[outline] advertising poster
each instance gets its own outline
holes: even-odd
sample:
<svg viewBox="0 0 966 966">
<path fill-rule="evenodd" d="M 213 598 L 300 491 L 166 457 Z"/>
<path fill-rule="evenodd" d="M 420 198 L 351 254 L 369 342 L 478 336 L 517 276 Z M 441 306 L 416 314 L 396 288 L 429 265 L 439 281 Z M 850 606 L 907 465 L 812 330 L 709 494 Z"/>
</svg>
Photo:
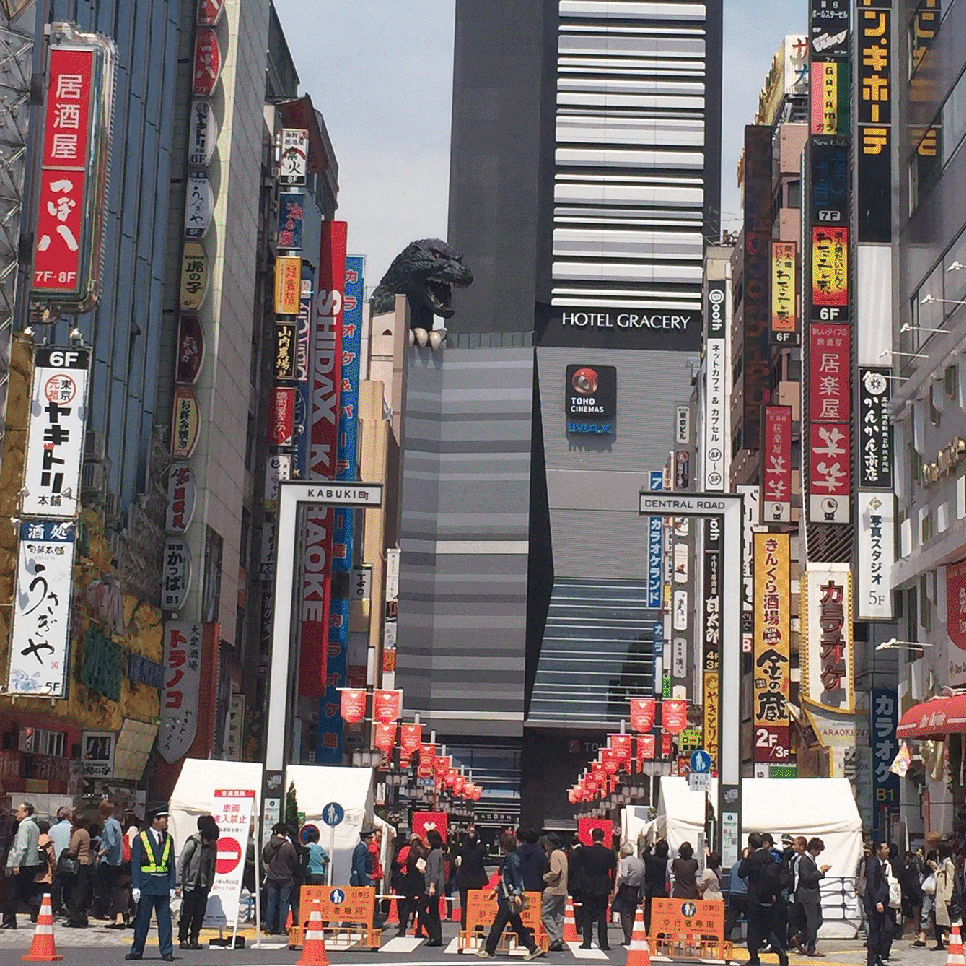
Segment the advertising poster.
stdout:
<svg viewBox="0 0 966 966">
<path fill-rule="evenodd" d="M 852 576 L 849 564 L 810 563 L 803 576 L 801 648 L 800 660 L 802 677 L 801 700 L 830 711 L 854 711 L 854 664 L 853 631 Z"/>
<path fill-rule="evenodd" d="M 792 411 L 789 406 L 766 406 L 765 411 L 765 432 L 763 452 L 762 523 L 785 523 L 791 521 L 791 468 L 792 458 L 791 445 Z"/>
<path fill-rule="evenodd" d="M 199 692 L 202 658 L 202 624 L 182 621 L 166 621 L 164 627 L 164 651 L 165 685 L 160 702 L 160 724 L 158 738 L 158 751 L 167 763 L 174 763 L 186 754 L 196 735 L 199 715 Z"/>
</svg>

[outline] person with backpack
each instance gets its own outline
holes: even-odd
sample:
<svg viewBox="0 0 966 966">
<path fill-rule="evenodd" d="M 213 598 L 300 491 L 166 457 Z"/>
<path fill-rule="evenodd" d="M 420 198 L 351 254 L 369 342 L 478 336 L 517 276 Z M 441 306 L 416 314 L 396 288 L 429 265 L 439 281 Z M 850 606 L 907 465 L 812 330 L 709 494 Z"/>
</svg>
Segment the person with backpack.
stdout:
<svg viewBox="0 0 966 966">
<path fill-rule="evenodd" d="M 741 861 L 738 874 L 749 882 L 747 903 L 749 966 L 760 966 L 759 950 L 764 941 L 769 943 L 777 954 L 780 966 L 788 966 L 788 958 L 785 948 L 785 939 L 776 930 L 775 908 L 780 899 L 781 887 L 781 863 L 776 860 L 770 849 L 766 847 L 762 834 L 751 832 L 748 837 L 749 854 Z"/>
<path fill-rule="evenodd" d="M 287 835 L 287 826 L 283 823 L 277 823 L 272 830 L 272 835 L 268 843 L 264 846 L 262 856 L 266 872 L 265 885 L 266 894 L 265 925 L 266 934 L 272 935 L 284 932 L 288 912 L 293 879 L 298 868 L 299 861 L 295 849 Z"/>
<path fill-rule="evenodd" d="M 198 832 L 188 838 L 179 857 L 176 869 L 177 881 L 182 893 L 182 904 L 179 927 L 179 948 L 195 950 L 202 949 L 199 939 L 209 895 L 214 881 L 216 853 L 215 843 L 220 835 L 218 827 L 212 815 L 201 815 L 197 822 Z"/>
</svg>

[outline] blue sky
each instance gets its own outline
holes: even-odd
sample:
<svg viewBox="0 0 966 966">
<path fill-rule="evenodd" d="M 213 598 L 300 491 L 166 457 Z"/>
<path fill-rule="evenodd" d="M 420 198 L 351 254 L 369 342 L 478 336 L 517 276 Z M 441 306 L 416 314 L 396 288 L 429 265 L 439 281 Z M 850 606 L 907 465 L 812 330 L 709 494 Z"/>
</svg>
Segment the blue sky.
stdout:
<svg viewBox="0 0 966 966">
<path fill-rule="evenodd" d="M 454 0 L 274 0 L 301 78 L 301 88 L 323 114 L 340 164 L 340 217 L 349 223 L 349 251 L 367 256 L 367 288 L 375 286 L 393 257 L 414 238 L 446 235 L 448 191 Z M 752 123 L 762 85 L 774 53 L 786 34 L 806 32 L 806 0 L 724 0 L 722 183 L 723 227 L 737 229 L 740 225 L 739 194 L 734 180 L 745 124 Z"/>
</svg>

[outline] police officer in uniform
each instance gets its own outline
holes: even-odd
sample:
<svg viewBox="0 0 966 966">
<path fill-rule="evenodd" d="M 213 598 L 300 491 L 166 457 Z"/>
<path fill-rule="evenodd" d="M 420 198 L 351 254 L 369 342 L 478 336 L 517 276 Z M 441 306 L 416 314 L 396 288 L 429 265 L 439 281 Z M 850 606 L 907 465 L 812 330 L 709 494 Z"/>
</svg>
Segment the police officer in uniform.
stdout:
<svg viewBox="0 0 966 966">
<path fill-rule="evenodd" d="M 152 910 L 156 910 L 161 958 L 165 961 L 174 961 L 170 901 L 176 894 L 176 859 L 172 837 L 167 833 L 168 808 L 160 807 L 149 812 L 150 827 L 141 831 L 133 843 L 131 863 L 132 881 L 132 897 L 138 906 L 131 950 L 125 960 L 141 960 L 150 924 Z"/>
</svg>

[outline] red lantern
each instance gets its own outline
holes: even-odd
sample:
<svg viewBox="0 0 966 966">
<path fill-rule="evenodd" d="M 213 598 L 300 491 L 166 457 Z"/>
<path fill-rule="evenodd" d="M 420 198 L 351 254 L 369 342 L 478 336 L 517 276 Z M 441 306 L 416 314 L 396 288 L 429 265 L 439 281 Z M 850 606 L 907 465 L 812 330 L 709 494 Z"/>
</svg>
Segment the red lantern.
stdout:
<svg viewBox="0 0 966 966">
<path fill-rule="evenodd" d="M 341 716 L 346 723 L 358 723 L 364 720 L 365 714 L 367 693 L 365 689 L 347 689 L 341 689 Z"/>
<path fill-rule="evenodd" d="M 656 703 L 654 698 L 636 698 L 630 700 L 630 719 L 632 728 L 639 732 L 647 732 L 653 728 L 655 719 L 655 709 Z"/>
</svg>

